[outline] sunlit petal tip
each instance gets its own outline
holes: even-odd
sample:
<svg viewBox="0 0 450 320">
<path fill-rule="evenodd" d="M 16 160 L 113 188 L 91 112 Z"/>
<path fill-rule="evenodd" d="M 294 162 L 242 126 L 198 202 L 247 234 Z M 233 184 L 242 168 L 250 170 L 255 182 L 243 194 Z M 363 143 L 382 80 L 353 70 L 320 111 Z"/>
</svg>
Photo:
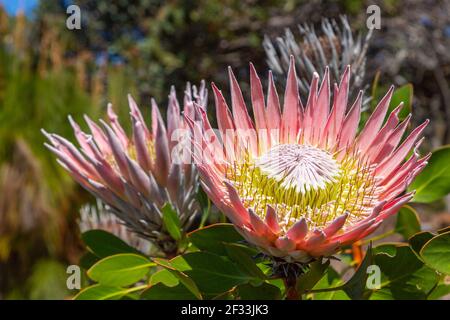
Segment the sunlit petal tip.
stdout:
<svg viewBox="0 0 450 320">
<path fill-rule="evenodd" d="M 292 241 L 297 242 L 303 240 L 308 233 L 308 226 L 306 220 L 307 219 L 302 218 L 294 224 L 287 232 L 287 235 Z"/>
<path fill-rule="evenodd" d="M 292 240 L 287 237 L 279 237 L 275 242 L 275 246 L 279 249 L 283 251 L 288 252 L 293 250 L 296 248 L 296 244 Z"/>
<path fill-rule="evenodd" d="M 345 213 L 338 217 L 329 224 L 323 231 L 327 237 L 329 237 L 335 234 L 340 230 L 342 229 L 350 213 L 346 212 Z"/>
<path fill-rule="evenodd" d="M 277 217 L 275 209 L 272 206 L 268 205 L 267 205 L 265 221 L 266 223 L 272 231 L 273 232 L 277 235 L 280 231 L 280 227 L 278 221 L 278 217 Z"/>
<path fill-rule="evenodd" d="M 266 225 L 261 219 L 258 215 L 256 215 L 252 208 L 248 209 L 250 221 L 251 226 L 254 231 L 257 235 L 264 236 L 266 235 L 268 230 Z"/>
<path fill-rule="evenodd" d="M 326 240 L 326 234 L 321 230 L 315 229 L 314 231 L 309 234 L 306 240 L 304 247 L 309 248 L 307 247 L 311 248 L 318 245 Z"/>
</svg>

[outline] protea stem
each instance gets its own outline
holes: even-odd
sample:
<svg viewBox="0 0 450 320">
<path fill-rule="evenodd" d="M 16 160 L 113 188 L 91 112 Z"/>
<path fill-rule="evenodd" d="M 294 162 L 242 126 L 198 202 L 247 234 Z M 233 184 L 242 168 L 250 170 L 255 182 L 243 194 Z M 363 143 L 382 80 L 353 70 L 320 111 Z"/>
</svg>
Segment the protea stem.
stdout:
<svg viewBox="0 0 450 320">
<path fill-rule="evenodd" d="M 167 259 L 171 259 L 177 256 L 179 252 L 179 244 L 174 240 L 170 238 L 157 242 L 157 244 L 160 250 L 164 255 Z"/>
<path fill-rule="evenodd" d="M 287 276 L 289 277 L 283 278 L 286 289 L 286 299 L 289 300 L 300 300 L 302 299 L 301 296 L 296 288 L 296 278 L 291 276 Z"/>
<path fill-rule="evenodd" d="M 303 265 L 295 262 L 289 263 L 281 259 L 276 259 L 272 258 L 272 273 L 275 278 L 283 279 L 286 291 L 286 300 L 301 300 L 302 298 L 301 293 L 297 289 L 297 280 L 299 276 L 305 272 L 306 265 Z"/>
</svg>

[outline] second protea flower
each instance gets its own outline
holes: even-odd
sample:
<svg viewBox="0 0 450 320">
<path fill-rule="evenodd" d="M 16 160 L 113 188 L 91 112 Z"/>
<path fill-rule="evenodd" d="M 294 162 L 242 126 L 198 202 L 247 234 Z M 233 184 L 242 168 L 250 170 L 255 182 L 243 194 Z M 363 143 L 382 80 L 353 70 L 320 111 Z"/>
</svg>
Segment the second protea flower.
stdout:
<svg viewBox="0 0 450 320">
<path fill-rule="evenodd" d="M 242 235 L 268 255 L 288 261 L 306 263 L 316 258 L 331 256 L 341 247 L 352 243 L 370 234 L 388 217 L 396 213 L 402 205 L 412 199 L 413 193 L 405 193 L 406 188 L 427 163 L 428 156 L 420 158 L 417 152 L 420 136 L 428 121 L 413 130 L 411 134 L 402 140 L 410 118 L 400 122 L 398 116 L 401 104 L 385 119 L 393 91 L 392 87 L 380 102 L 362 130 L 358 133 L 362 98 L 362 91 L 352 106 L 348 106 L 350 66 L 343 73 L 339 86 L 335 85 L 333 99 L 330 106 L 329 72 L 326 68 L 321 85 L 317 73 L 313 77 L 307 102 L 304 107 L 299 97 L 294 61 L 291 57 L 282 111 L 271 73 L 269 73 L 268 93 L 265 101 L 261 83 L 252 65 L 250 83 L 254 120 L 249 116 L 239 85 L 230 70 L 232 112 L 228 107 L 222 93 L 213 85 L 216 104 L 219 133 L 214 134 L 203 111 L 198 107 L 195 119 L 189 119 L 195 148 L 193 152 L 204 189 L 217 207 L 223 211 Z"/>
<path fill-rule="evenodd" d="M 108 210 L 113 213 L 133 232 L 150 241 L 169 257 L 177 253 L 177 243 L 163 223 L 163 209 L 168 203 L 179 217 L 181 229 L 185 232 L 191 227 L 200 209 L 197 199 L 198 180 L 196 171 L 193 165 L 177 158 L 183 157 L 180 146 L 186 142 L 189 133 L 173 88 L 169 97 L 169 104 L 167 112 L 167 127 L 156 104 L 152 99 L 152 108 L 151 127 L 148 128 L 141 113 L 134 100 L 129 95 L 129 104 L 133 133 L 129 137 L 125 132 L 111 106 L 108 106 L 109 123 L 100 120 L 100 126 L 86 116 L 85 119 L 91 132 L 87 134 L 70 118 L 80 149 L 64 138 L 55 134 L 44 133 L 51 143 L 46 146 L 57 155 L 58 161 L 71 175 L 79 183 L 108 206 Z M 207 95 L 203 82 L 199 90 L 188 84 L 184 97 L 184 113 L 188 115 L 194 113 L 193 105 L 194 101 L 199 108 L 206 108 Z"/>
<path fill-rule="evenodd" d="M 339 20 L 323 18 L 321 22 L 321 33 L 317 33 L 312 25 L 305 24 L 297 26 L 302 38 L 299 42 L 290 29 L 286 29 L 284 36 L 277 37 L 274 44 L 266 35 L 263 43 L 269 67 L 283 81 L 289 69 L 289 58 L 292 54 L 301 75 L 298 82 L 300 92 L 306 99 L 310 89 L 309 82 L 315 72 L 322 76 L 326 66 L 330 66 L 331 78 L 338 82 L 340 76 L 348 65 L 352 65 L 352 81 L 349 88 L 349 94 L 351 98 L 355 98 L 359 90 L 367 88 L 367 79 L 365 79 L 366 67 L 366 57 L 372 34 L 371 29 L 364 38 L 361 33 L 353 34 L 346 16 L 341 16 Z M 371 100 L 368 98 L 363 101 L 363 108 Z"/>
</svg>

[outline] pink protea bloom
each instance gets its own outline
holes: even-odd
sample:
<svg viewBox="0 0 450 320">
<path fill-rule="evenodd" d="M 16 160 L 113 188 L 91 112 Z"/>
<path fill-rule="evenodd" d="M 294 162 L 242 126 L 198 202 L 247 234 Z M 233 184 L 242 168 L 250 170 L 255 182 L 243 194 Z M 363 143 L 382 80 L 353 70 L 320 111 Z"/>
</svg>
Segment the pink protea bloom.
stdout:
<svg viewBox="0 0 450 320">
<path fill-rule="evenodd" d="M 392 86 L 379 103 L 362 130 L 358 131 L 361 109 L 362 91 L 352 106 L 348 106 L 350 67 L 345 70 L 339 85 L 334 86 L 333 100 L 330 107 L 330 89 L 328 68 L 324 74 L 324 78 L 319 87 L 319 77 L 315 73 L 311 83 L 307 104 L 303 106 L 298 93 L 297 78 L 294 63 L 291 57 L 282 111 L 271 73 L 269 77 L 267 97 L 265 102 L 262 86 L 254 67 L 250 64 L 250 89 L 254 120 L 249 115 L 241 91 L 230 68 L 229 72 L 232 108 L 231 113 L 221 92 L 213 83 L 219 132 L 211 135 L 211 126 L 201 108 L 196 108 L 196 116 L 192 119 L 187 116 L 191 128 L 194 147 L 193 152 L 204 190 L 219 209 L 223 211 L 246 240 L 257 246 L 266 254 L 292 262 L 308 262 L 316 258 L 333 255 L 341 248 L 369 235 L 387 218 L 397 212 L 401 206 L 413 198 L 413 193 L 405 193 L 406 188 L 427 163 L 429 156 L 420 158 L 417 152 L 420 136 L 429 120 L 416 128 L 403 141 L 402 138 L 410 120 L 410 115 L 403 121 L 398 120 L 401 104 L 384 121 L 393 92 Z M 412 149 L 412 155 L 404 161 Z"/>
<path fill-rule="evenodd" d="M 169 96 L 169 103 L 167 111 L 167 127 L 163 120 L 156 102 L 152 99 L 151 129 L 147 127 L 142 114 L 132 96 L 128 97 L 133 132 L 130 138 L 126 133 L 109 103 L 107 112 L 109 124 L 100 119 L 100 126 L 86 116 L 85 119 L 90 130 L 90 134 L 83 132 L 78 124 L 69 116 L 80 149 L 63 137 L 43 131 L 51 144 L 45 144 L 57 157 L 57 161 L 65 168 L 76 181 L 108 206 L 108 211 L 114 214 L 132 231 L 142 237 L 149 240 L 165 253 L 169 255 L 176 253 L 177 244 L 164 227 L 162 209 L 168 202 L 179 216 L 182 231 L 186 232 L 192 225 L 200 208 L 196 197 L 198 189 L 198 175 L 193 164 L 183 160 L 183 145 L 189 142 L 189 129 L 181 114 L 180 106 L 178 100 L 173 87 Z M 187 85 L 184 96 L 184 114 L 194 116 L 194 102 L 201 108 L 206 108 L 207 92 L 203 81 L 199 90 L 194 86 Z"/>
</svg>

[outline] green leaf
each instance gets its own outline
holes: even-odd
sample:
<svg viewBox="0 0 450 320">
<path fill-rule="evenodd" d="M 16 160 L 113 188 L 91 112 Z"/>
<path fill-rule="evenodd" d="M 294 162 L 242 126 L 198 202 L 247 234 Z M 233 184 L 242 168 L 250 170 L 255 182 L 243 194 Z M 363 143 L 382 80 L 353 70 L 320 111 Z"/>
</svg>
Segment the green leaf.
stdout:
<svg viewBox="0 0 450 320">
<path fill-rule="evenodd" d="M 176 257 L 170 261 L 171 265 L 177 270 L 182 272 L 194 280 L 200 291 L 208 295 L 216 296 L 225 292 L 237 285 L 249 282 L 253 279 L 239 269 L 236 265 L 226 258 L 215 254 L 204 252 L 192 252 Z"/>
<path fill-rule="evenodd" d="M 131 254 L 119 254 L 113 256 L 107 257 L 99 261 L 90 268 L 87 273 L 91 279 L 104 285 L 113 286 L 125 286 L 133 284 L 143 278 L 148 272 L 151 266 L 156 265 L 141 255 Z"/>
<path fill-rule="evenodd" d="M 256 264 L 249 253 L 247 247 L 243 245 L 239 244 L 231 243 L 225 243 L 225 247 L 229 257 L 233 261 L 245 272 L 250 276 L 254 277 L 258 279 L 265 279 L 266 277 L 262 271 Z"/>
<path fill-rule="evenodd" d="M 413 235 L 417 233 L 421 230 L 418 214 L 412 207 L 408 206 L 403 206 L 397 215 L 397 222 L 395 227 L 395 231 L 400 234 L 406 239 L 408 239 Z"/>
<path fill-rule="evenodd" d="M 201 293 L 194 281 L 188 276 L 184 273 L 177 270 L 169 270 L 169 272 L 173 274 L 179 281 L 179 282 L 187 288 L 197 299 L 202 300 L 203 298 Z"/>
<path fill-rule="evenodd" d="M 336 288 L 342 285 L 343 281 L 337 272 L 331 267 L 329 267 L 324 277 L 322 277 L 318 283 L 314 286 L 313 290 L 316 290 L 332 288 Z M 335 290 L 331 291 L 319 292 L 313 294 L 314 300 L 348 300 L 350 299 L 347 295 L 343 290 Z"/>
<path fill-rule="evenodd" d="M 208 197 L 202 188 L 200 188 L 197 193 L 197 199 L 202 209 L 202 213 L 200 221 L 200 228 L 204 227 L 204 226 L 210 215 L 211 203 L 210 199 Z"/>
<path fill-rule="evenodd" d="M 367 271 L 368 267 L 372 264 L 373 258 L 372 247 L 371 242 L 368 247 L 364 258 L 360 265 L 353 276 L 344 284 L 342 288 L 349 297 L 354 300 L 360 300 L 365 298 L 366 284 L 368 276 Z"/>
<path fill-rule="evenodd" d="M 161 283 L 152 286 L 146 290 L 141 294 L 141 299 L 148 300 L 192 300 L 196 299 L 195 295 L 184 286 L 180 284 L 174 287 L 169 287 L 165 286 Z"/>
<path fill-rule="evenodd" d="M 438 271 L 446 274 L 450 274 L 450 231 L 439 235 L 433 238 L 426 243 L 421 250 L 420 254 L 425 263 L 432 268 Z"/>
<path fill-rule="evenodd" d="M 178 286 L 179 282 L 178 278 L 166 269 L 163 269 L 156 272 L 150 277 L 149 284 L 151 286 L 161 283 L 168 287 L 173 287 Z"/>
<path fill-rule="evenodd" d="M 169 233 L 172 237 L 172 238 L 176 240 L 180 240 L 182 236 L 180 222 L 179 217 L 176 211 L 172 207 L 169 203 L 166 203 L 162 208 L 161 210 L 163 215 L 163 222 L 164 226 Z"/>
<path fill-rule="evenodd" d="M 443 297 L 450 294 L 450 284 L 447 284 L 443 283 L 438 285 L 433 290 L 428 296 L 428 300 L 435 300 Z"/>
<path fill-rule="evenodd" d="M 413 92 L 413 88 L 412 84 L 408 83 L 408 84 L 402 86 L 396 89 L 393 94 L 392 98 L 389 105 L 388 114 L 398 106 L 402 102 L 404 104 L 399 114 L 399 119 L 401 120 L 405 119 L 408 114 L 411 113 L 412 108 Z"/>
<path fill-rule="evenodd" d="M 323 264 L 321 260 L 317 260 L 310 264 L 310 268 L 307 272 L 302 274 L 297 278 L 296 283 L 296 289 L 299 294 L 303 294 L 314 287 L 318 282 L 324 275 L 326 271 L 330 264 L 330 260 L 326 260 Z"/>
<path fill-rule="evenodd" d="M 450 226 L 446 226 L 448 227 L 445 227 L 441 229 L 437 230 L 438 235 L 439 234 L 442 234 L 450 231 Z"/>
<path fill-rule="evenodd" d="M 400 242 L 386 242 L 388 243 L 383 243 L 374 248 L 373 249 L 373 255 L 376 255 L 380 253 L 393 257 L 396 255 L 397 251 L 397 247 L 400 246 L 404 245 L 404 243 Z"/>
<path fill-rule="evenodd" d="M 402 244 L 397 245 L 392 244 L 378 246 L 374 251 L 378 253 L 374 257 L 374 264 L 380 267 L 381 275 L 381 288 L 373 292 L 370 299 L 426 299 L 429 293 L 434 287 L 439 279 L 435 271 L 428 267 L 420 260 L 417 257 L 409 246 Z"/>
<path fill-rule="evenodd" d="M 139 300 L 140 296 L 138 293 L 134 293 L 135 292 L 131 293 L 128 293 L 120 299 L 123 300 Z"/>
<path fill-rule="evenodd" d="M 92 252 L 88 251 L 81 257 L 79 263 L 82 268 L 86 270 L 87 270 L 93 266 L 94 264 L 100 260 L 100 258 L 94 254 Z"/>
<path fill-rule="evenodd" d="M 223 243 L 234 243 L 238 242 L 243 241 L 242 236 L 238 234 L 232 224 L 224 223 L 218 223 L 194 231 L 188 234 L 188 238 L 199 250 L 207 251 L 221 255 L 226 255 L 227 253 Z"/>
<path fill-rule="evenodd" d="M 241 300 L 277 300 L 281 299 L 281 292 L 278 287 L 265 282 L 258 286 L 255 286 L 248 284 L 239 285 L 237 288 L 237 292 Z"/>
<path fill-rule="evenodd" d="M 418 258 L 422 259 L 420 255 L 420 251 L 425 244 L 435 236 L 432 233 L 423 231 L 425 232 L 420 232 L 415 234 L 408 239 L 411 248 L 417 256 Z"/>
<path fill-rule="evenodd" d="M 124 253 L 129 253 L 142 254 L 137 250 L 129 245 L 119 238 L 112 234 L 103 230 L 90 230 L 82 233 L 82 239 L 88 248 L 96 255 L 101 258 L 107 257 L 115 254 Z"/>
<path fill-rule="evenodd" d="M 278 278 L 274 278 L 276 279 L 270 279 L 266 280 L 266 282 L 272 285 L 277 287 L 282 292 L 284 292 L 286 288 L 285 289 L 285 284 L 283 280 L 284 279 Z"/>
<path fill-rule="evenodd" d="M 74 300 L 117 300 L 121 298 L 127 294 L 128 290 L 123 288 L 117 287 L 106 286 L 99 284 L 94 285 L 86 288 L 80 291 L 74 298 Z"/>
<path fill-rule="evenodd" d="M 202 295 L 194 281 L 187 275 L 183 272 L 179 270 L 178 270 L 172 265 L 171 261 L 169 261 L 165 259 L 158 258 L 154 258 L 153 261 L 159 265 L 163 267 L 169 272 L 183 285 L 198 299 L 203 299 Z"/>
<path fill-rule="evenodd" d="M 408 189 L 408 191 L 416 190 L 416 193 L 412 201 L 423 203 L 429 203 L 441 199 L 450 192 L 450 145 L 446 145 L 434 151 L 433 152 L 428 164 L 425 168 L 415 179 Z"/>
</svg>

